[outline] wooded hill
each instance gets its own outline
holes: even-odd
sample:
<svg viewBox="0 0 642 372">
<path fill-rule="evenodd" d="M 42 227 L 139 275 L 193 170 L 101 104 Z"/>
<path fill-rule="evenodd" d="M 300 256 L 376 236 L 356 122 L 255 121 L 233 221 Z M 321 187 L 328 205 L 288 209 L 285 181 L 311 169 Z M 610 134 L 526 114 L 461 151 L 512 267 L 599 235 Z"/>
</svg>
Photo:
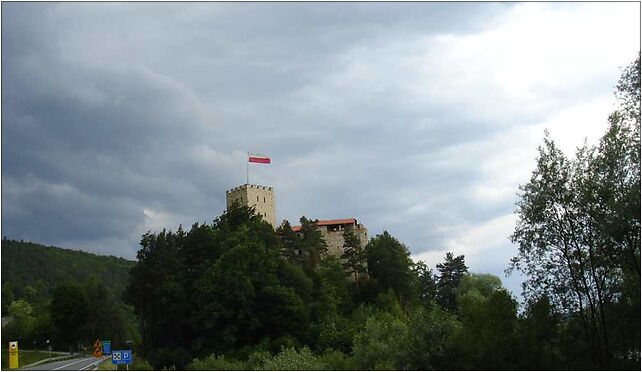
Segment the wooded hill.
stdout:
<svg viewBox="0 0 642 372">
<path fill-rule="evenodd" d="M 2 280 L 2 316 L 8 315 L 8 321 L 2 328 L 2 341 L 5 345 L 10 339 L 36 349 L 45 347 L 48 339 L 54 350 L 67 351 L 83 351 L 97 339 L 111 340 L 115 347 L 125 346 L 125 340 L 139 340 L 138 327 L 132 312 L 122 299 L 129 277 L 129 272 L 135 262 L 111 256 L 102 256 L 80 251 L 4 239 L 1 246 Z"/>
<path fill-rule="evenodd" d="M 10 288 L 15 298 L 22 297 L 24 289 L 28 286 L 35 288 L 47 294 L 51 294 L 56 286 L 61 283 L 68 282 L 81 283 L 93 276 L 107 285 L 112 294 L 117 298 L 121 297 L 127 283 L 129 271 L 135 262 L 112 256 L 103 256 L 85 252 L 34 243 L 3 239 L 1 247 L 1 263 L 3 291 Z"/>
</svg>

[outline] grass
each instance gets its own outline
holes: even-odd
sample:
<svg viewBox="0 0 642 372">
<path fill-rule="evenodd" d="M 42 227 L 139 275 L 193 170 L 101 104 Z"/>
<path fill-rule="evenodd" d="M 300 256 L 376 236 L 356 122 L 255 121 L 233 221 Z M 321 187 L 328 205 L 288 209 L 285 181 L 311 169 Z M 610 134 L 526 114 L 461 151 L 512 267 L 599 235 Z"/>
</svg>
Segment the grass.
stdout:
<svg viewBox="0 0 642 372">
<path fill-rule="evenodd" d="M 19 356 L 19 369 L 27 365 L 35 362 L 49 357 L 49 353 L 45 351 L 19 351 L 18 358 Z M 9 353 L 7 348 L 2 351 L 1 366 L 2 370 L 9 369 Z"/>
<path fill-rule="evenodd" d="M 99 364 L 97 370 L 102 371 L 116 371 L 116 365 L 113 365 L 111 360 L 110 358 L 106 358 L 103 362 Z"/>
</svg>

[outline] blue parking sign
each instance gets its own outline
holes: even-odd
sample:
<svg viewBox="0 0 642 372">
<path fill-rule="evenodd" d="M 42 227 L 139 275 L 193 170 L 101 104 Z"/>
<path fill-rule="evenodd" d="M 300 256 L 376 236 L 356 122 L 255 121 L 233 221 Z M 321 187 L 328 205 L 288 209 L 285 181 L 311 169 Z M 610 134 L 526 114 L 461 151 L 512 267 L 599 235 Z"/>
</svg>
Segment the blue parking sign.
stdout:
<svg viewBox="0 0 642 372">
<path fill-rule="evenodd" d="M 112 353 L 112 364 L 131 364 L 132 362 L 132 354 L 131 350 L 113 350 Z"/>
</svg>

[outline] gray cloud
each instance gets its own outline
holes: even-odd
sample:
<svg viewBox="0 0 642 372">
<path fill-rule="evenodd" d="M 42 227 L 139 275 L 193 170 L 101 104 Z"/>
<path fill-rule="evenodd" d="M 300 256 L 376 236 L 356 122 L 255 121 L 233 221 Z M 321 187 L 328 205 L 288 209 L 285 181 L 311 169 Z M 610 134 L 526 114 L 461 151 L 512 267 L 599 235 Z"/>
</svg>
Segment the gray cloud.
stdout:
<svg viewBox="0 0 642 372">
<path fill-rule="evenodd" d="M 628 20 L 614 27 L 607 22 L 628 11 L 621 6 L 536 4 L 444 3 L 2 3 L 2 218 L 3 235 L 133 258 L 142 232 L 211 220 L 225 209 L 224 191 L 245 181 L 245 151 L 266 153 L 273 158 L 272 166 L 252 166 L 250 181 L 276 186 L 277 217 L 296 221 L 302 215 L 320 218 L 356 217 L 375 234 L 387 229 L 406 243 L 415 255 L 452 249 L 487 231 L 508 236 L 506 216 L 512 212 L 518 183 L 526 181 L 537 142 L 546 123 L 559 121 L 561 111 L 609 96 L 618 73 L 611 65 L 632 59 L 638 45 L 622 37 L 620 46 L 601 39 L 590 45 L 572 29 L 618 35 L 639 20 Z M 511 246 L 504 241 L 494 246 L 479 245 L 479 250 L 494 249 L 488 261 L 475 258 L 475 246 L 468 251 L 477 269 L 501 275 Z M 602 54 L 609 56 L 579 65 L 579 59 Z M 573 50 L 557 49 L 564 42 L 576 40 Z M 574 26 L 564 30 L 558 18 Z"/>
</svg>

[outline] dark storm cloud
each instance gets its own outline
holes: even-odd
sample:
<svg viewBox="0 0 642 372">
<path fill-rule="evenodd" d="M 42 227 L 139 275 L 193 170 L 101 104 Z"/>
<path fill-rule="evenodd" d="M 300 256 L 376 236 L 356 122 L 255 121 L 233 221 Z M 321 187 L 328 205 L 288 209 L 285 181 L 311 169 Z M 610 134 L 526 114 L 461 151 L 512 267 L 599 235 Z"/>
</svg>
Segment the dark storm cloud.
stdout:
<svg viewBox="0 0 642 372">
<path fill-rule="evenodd" d="M 298 113 L 285 98 L 334 68 L 330 62 L 336 54 L 375 39 L 400 37 L 409 32 L 467 32 L 450 20 L 490 11 L 497 7 L 460 7 L 464 14 L 454 16 L 451 8 L 440 5 L 418 6 L 347 4 L 339 7 L 321 4 L 286 4 L 277 8 L 268 4 L 153 4 L 5 4 L 3 11 L 3 55 L 3 101 L 3 224 L 8 235 L 52 242 L 79 241 L 129 235 L 132 230 L 141 229 L 145 206 L 178 215 L 206 219 L 220 212 L 225 189 L 242 180 L 230 175 L 241 159 L 238 151 L 266 147 L 274 158 L 283 160 L 312 152 L 323 152 L 338 139 L 331 131 L 353 117 L 334 118 L 319 111 L 319 119 L 309 117 L 313 112 Z M 372 146 L 375 138 L 384 151 L 387 144 L 377 140 L 395 132 L 382 122 L 360 124 L 379 127 L 375 136 L 360 136 L 361 129 L 342 131 L 359 148 Z M 307 213 L 355 214 L 354 207 L 336 211 L 308 207 Z M 44 227 L 27 223 L 33 219 L 51 220 L 54 213 L 60 217 Z M 469 30 L 479 26 L 481 17 L 472 17 L 476 22 L 465 22 Z M 326 183 L 324 193 L 333 194 L 333 186 Z"/>
<path fill-rule="evenodd" d="M 316 218 L 356 217 L 368 227 L 372 236 L 386 229 L 405 242 L 414 253 L 445 250 L 488 232 L 495 235 L 509 224 L 518 183 L 525 181 L 524 159 L 532 160 L 536 144 L 524 138 L 541 134 L 541 124 L 557 117 L 559 110 L 609 94 L 614 80 L 604 73 L 607 64 L 582 69 L 561 62 L 567 49 L 555 49 L 567 31 L 544 35 L 540 46 L 538 33 L 553 32 L 553 23 L 541 27 L 540 22 L 558 17 L 552 6 L 475 3 L 2 3 L 2 231 L 10 237 L 134 257 L 140 235 L 146 231 L 211 220 L 225 209 L 225 190 L 245 182 L 245 151 L 265 153 L 273 158 L 272 166 L 251 166 L 250 182 L 275 186 L 277 217 L 297 221 L 301 215 Z M 521 26 L 527 6 L 535 15 L 535 23 Z M 501 269 L 479 263 L 479 268 L 501 275 Z M 498 252 L 506 249 L 506 242 L 496 243 Z M 560 18 L 569 19 L 564 6 Z M 590 50 L 579 42 L 577 50 Z"/>
</svg>

